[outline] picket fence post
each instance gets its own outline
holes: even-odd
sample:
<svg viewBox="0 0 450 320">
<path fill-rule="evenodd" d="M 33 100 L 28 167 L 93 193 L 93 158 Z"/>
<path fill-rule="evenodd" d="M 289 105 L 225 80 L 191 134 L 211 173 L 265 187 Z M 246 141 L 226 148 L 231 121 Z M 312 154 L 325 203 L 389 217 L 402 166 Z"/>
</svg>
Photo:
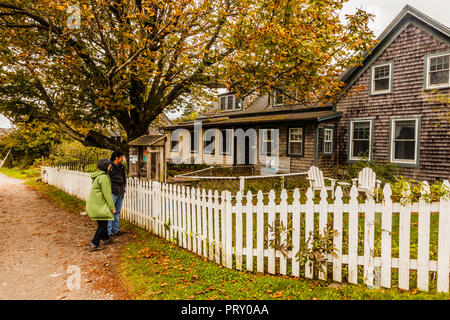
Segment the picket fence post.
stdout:
<svg viewBox="0 0 450 320">
<path fill-rule="evenodd" d="M 221 257 L 222 265 L 226 267 L 226 236 L 227 232 L 226 225 L 226 215 L 227 207 L 226 196 L 226 192 L 222 190 L 221 195 L 221 209 L 220 213 L 221 219 Z"/>
<path fill-rule="evenodd" d="M 288 228 L 287 195 L 287 190 L 283 189 L 280 196 L 281 200 L 280 205 L 280 228 L 281 226 L 286 229 L 280 229 L 281 234 L 280 237 L 280 242 L 281 246 L 287 246 L 287 236 Z M 286 257 L 282 254 L 281 253 L 280 260 L 280 274 L 285 275 L 286 275 L 287 271 L 287 261 Z"/>
<path fill-rule="evenodd" d="M 410 193 L 409 183 L 407 183 L 406 188 L 402 193 L 403 203 L 400 207 L 399 220 L 399 258 L 398 285 L 400 289 L 409 290 L 409 286 L 410 262 L 410 236 L 411 214 L 411 205 L 409 199 L 407 199 Z"/>
<path fill-rule="evenodd" d="M 242 195 L 241 191 L 238 191 L 236 195 L 236 202 L 235 209 L 236 207 L 235 220 L 235 228 L 236 236 L 235 240 L 236 269 L 238 270 L 242 270 L 242 244 L 243 240 L 242 231 L 242 225 L 243 221 L 242 212 Z"/>
<path fill-rule="evenodd" d="M 232 267 L 232 250 L 233 252 L 232 243 L 232 209 L 231 196 L 231 192 L 227 191 L 225 193 L 225 228 L 225 241 L 226 263 L 226 267 L 231 269 Z"/>
<path fill-rule="evenodd" d="M 246 202 L 246 243 L 246 266 L 248 271 L 253 271 L 253 197 L 251 191 L 247 191 Z"/>
<path fill-rule="evenodd" d="M 425 199 L 426 196 L 430 194 L 430 188 L 427 182 L 423 182 L 421 189 L 421 196 L 419 200 L 418 225 L 418 255 L 417 259 L 418 263 L 417 278 L 417 289 L 424 291 L 428 291 L 429 285 L 429 254 L 430 232 L 430 205 Z"/>
<path fill-rule="evenodd" d="M 358 260 L 357 262 L 358 254 L 358 212 L 359 214 L 358 205 L 358 193 L 356 185 L 352 185 L 350 193 L 349 208 L 348 218 L 349 216 L 349 221 L 348 232 L 349 236 L 348 245 L 348 276 L 349 282 L 353 284 L 357 284 L 358 278 Z"/>
<path fill-rule="evenodd" d="M 220 213 L 219 198 L 219 194 L 217 190 L 215 190 L 214 195 L 214 241 L 215 247 L 214 252 L 215 260 L 217 264 L 220 264 L 220 232 L 219 217 Z"/>
<path fill-rule="evenodd" d="M 306 195 L 307 197 L 306 205 L 305 220 L 305 240 L 308 247 L 307 250 L 312 250 L 311 235 L 314 231 L 314 200 L 313 202 L 314 194 L 312 188 L 308 188 Z M 313 278 L 313 269 L 314 267 L 311 261 L 308 260 L 305 265 L 305 278 Z"/>
<path fill-rule="evenodd" d="M 375 251 L 374 243 L 375 245 L 374 238 L 375 210 L 375 201 L 372 195 L 369 193 L 365 202 L 364 227 L 364 276 L 365 284 L 370 288 L 372 288 L 374 283 L 374 249 Z"/>
<path fill-rule="evenodd" d="M 328 215 L 328 194 L 326 189 L 324 185 L 321 190 L 320 195 L 321 199 L 319 205 L 319 231 L 323 236 L 327 225 Z M 319 279 L 324 280 L 328 279 L 327 278 L 327 263 L 325 262 L 321 269 L 319 273 Z"/>
<path fill-rule="evenodd" d="M 384 198 L 382 204 L 382 223 L 381 246 L 381 287 L 391 288 L 391 274 L 392 270 L 391 259 L 391 246 L 392 238 L 391 234 L 392 230 L 392 198 L 391 200 L 392 191 L 390 186 L 387 182 L 384 187 L 383 192 Z"/>
<path fill-rule="evenodd" d="M 333 280 L 336 282 L 342 282 L 342 255 L 343 255 L 342 251 L 343 215 L 343 211 L 342 190 L 341 186 L 338 186 L 335 192 L 334 209 L 333 225 L 333 229 L 336 231 L 336 235 L 334 237 L 333 242 L 335 246 L 336 250 L 336 256 L 333 257 Z"/>
<path fill-rule="evenodd" d="M 213 221 L 213 216 L 214 212 L 213 211 L 214 207 L 214 203 L 213 194 L 211 189 L 209 189 L 208 192 L 208 221 L 208 244 L 209 260 L 214 260 L 214 252 L 213 248 L 214 244 Z"/>
<path fill-rule="evenodd" d="M 298 277 L 299 275 L 299 262 L 296 257 L 300 249 L 300 231 L 301 233 L 300 226 L 301 217 L 300 206 L 300 194 L 299 189 L 296 188 L 293 193 L 292 216 L 292 243 L 292 275 Z"/>
<path fill-rule="evenodd" d="M 438 243 L 438 261 L 437 284 L 437 292 L 449 292 L 449 274 L 450 244 L 450 206 L 449 193 L 445 196 L 441 197 L 440 201 L 439 220 Z M 450 191 L 450 185 L 448 180 L 445 180 L 443 184 L 443 188 L 448 192 Z"/>
<path fill-rule="evenodd" d="M 264 206 L 263 201 L 264 197 L 262 192 L 263 191 L 259 190 L 257 196 L 257 252 L 257 271 L 264 274 L 264 215 Z"/>
<path fill-rule="evenodd" d="M 275 206 L 276 208 L 275 201 L 275 194 L 274 190 L 270 190 L 269 194 L 268 213 L 268 230 L 267 228 L 268 236 L 268 244 L 269 242 L 268 249 L 268 273 L 271 274 L 275 274 L 275 248 L 274 248 L 270 246 L 270 242 L 275 240 Z M 274 227 L 273 228 L 272 233 L 270 230 L 270 226 Z"/>
</svg>

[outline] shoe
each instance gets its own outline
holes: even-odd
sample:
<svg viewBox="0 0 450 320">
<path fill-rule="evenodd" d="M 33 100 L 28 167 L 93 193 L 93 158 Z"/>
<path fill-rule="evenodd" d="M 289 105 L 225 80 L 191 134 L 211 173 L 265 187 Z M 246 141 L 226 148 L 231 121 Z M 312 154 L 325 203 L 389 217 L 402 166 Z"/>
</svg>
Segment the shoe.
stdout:
<svg viewBox="0 0 450 320">
<path fill-rule="evenodd" d="M 114 232 L 114 236 L 120 236 L 126 234 L 126 232 L 120 230 L 115 233 Z"/>
<path fill-rule="evenodd" d="M 98 245 L 94 245 L 92 242 L 90 245 L 90 250 L 88 250 L 92 252 L 97 251 L 99 251 L 105 249 L 105 247 L 101 247 Z"/>
<path fill-rule="evenodd" d="M 113 244 L 111 243 L 113 243 L 113 239 L 109 238 L 110 239 L 104 240 L 102 241 L 103 245 Z"/>
</svg>

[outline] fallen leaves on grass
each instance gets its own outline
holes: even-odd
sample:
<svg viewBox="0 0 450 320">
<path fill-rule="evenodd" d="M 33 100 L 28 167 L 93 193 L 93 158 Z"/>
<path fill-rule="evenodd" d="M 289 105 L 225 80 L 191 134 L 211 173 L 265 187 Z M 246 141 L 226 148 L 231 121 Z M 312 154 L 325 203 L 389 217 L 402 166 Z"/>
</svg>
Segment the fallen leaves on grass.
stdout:
<svg viewBox="0 0 450 320">
<path fill-rule="evenodd" d="M 218 290 L 223 292 L 223 290 L 217 289 L 215 287 L 212 287 L 208 288 L 202 291 L 194 293 L 196 294 L 194 295 L 199 295 L 209 292 L 209 291 Z"/>
<path fill-rule="evenodd" d="M 271 297 L 275 298 L 279 298 L 283 296 L 284 292 L 285 291 L 278 291 L 271 295 Z"/>
</svg>

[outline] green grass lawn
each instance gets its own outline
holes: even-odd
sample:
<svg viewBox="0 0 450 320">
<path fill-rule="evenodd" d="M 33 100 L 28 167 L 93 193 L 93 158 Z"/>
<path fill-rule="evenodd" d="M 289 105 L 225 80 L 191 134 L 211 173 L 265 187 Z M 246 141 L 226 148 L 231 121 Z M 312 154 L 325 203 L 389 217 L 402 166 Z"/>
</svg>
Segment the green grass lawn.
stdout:
<svg viewBox="0 0 450 320">
<path fill-rule="evenodd" d="M 294 299 L 298 300 L 309 299 L 442 299 L 450 299 L 450 294 L 435 294 L 415 291 L 403 291 L 392 289 L 371 290 L 361 285 L 345 285 L 339 288 L 330 288 L 328 282 L 281 276 L 275 276 L 230 270 L 207 260 L 128 223 L 122 222 L 123 226 L 135 234 L 136 239 L 126 245 L 123 251 L 119 268 L 119 273 L 128 286 L 131 295 L 138 299 L 248 299 L 252 300 L 269 299 Z"/>
<path fill-rule="evenodd" d="M 19 179 L 30 180 L 37 178 L 41 177 L 40 176 L 41 169 L 39 168 L 31 167 L 27 169 L 10 168 L 2 167 L 0 170 L 2 173 L 11 177 Z"/>
<path fill-rule="evenodd" d="M 416 290 L 404 291 L 393 289 L 375 289 L 371 290 L 361 285 L 343 285 L 336 288 L 330 286 L 329 282 L 282 276 L 265 275 L 241 271 L 229 270 L 208 260 L 154 235 L 129 223 L 122 221 L 122 227 L 133 233 L 133 240 L 124 246 L 116 271 L 134 299 L 223 299 L 230 300 L 247 299 L 251 300 L 270 299 L 354 299 L 358 300 L 375 299 L 450 299 L 450 293 L 443 294 L 420 292 Z M 36 169 L 19 171 L 3 168 L 1 172 L 17 178 L 28 179 L 26 183 L 48 196 L 50 200 L 70 211 L 78 213 L 84 209 L 84 202 L 40 181 L 34 181 L 36 177 Z"/>
</svg>

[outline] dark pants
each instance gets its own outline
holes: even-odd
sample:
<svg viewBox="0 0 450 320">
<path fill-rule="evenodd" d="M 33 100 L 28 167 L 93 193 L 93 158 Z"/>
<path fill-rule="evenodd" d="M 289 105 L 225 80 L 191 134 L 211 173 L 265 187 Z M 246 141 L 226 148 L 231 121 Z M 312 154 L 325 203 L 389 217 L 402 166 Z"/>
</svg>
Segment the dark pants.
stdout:
<svg viewBox="0 0 450 320">
<path fill-rule="evenodd" d="M 107 240 L 110 238 L 107 230 L 108 222 L 108 220 L 97 220 L 98 226 L 96 232 L 92 241 L 93 244 L 97 246 L 100 244 L 100 240 Z"/>
</svg>

